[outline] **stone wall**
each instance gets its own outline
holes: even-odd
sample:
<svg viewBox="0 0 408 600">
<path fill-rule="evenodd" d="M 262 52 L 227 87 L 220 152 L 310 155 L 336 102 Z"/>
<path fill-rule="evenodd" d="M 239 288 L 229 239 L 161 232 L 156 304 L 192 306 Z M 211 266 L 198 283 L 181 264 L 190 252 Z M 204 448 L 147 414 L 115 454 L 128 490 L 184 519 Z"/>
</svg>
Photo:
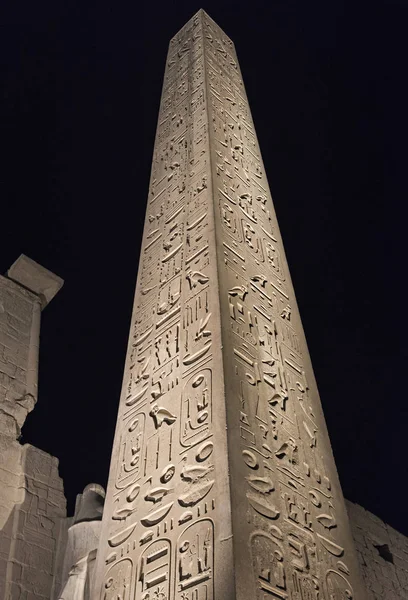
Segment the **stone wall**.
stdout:
<svg viewBox="0 0 408 600">
<path fill-rule="evenodd" d="M 38 338 L 39 321 L 41 309 L 39 297 L 7 278 L 0 275 L 0 412 L 1 416 L 0 427 L 0 433 L 15 439 L 18 435 L 27 415 L 34 407 L 37 397 L 37 383 L 32 369 L 37 365 L 38 345 L 33 338 Z"/>
<path fill-rule="evenodd" d="M 41 311 L 58 291 L 62 284 L 62 280 L 25 256 L 21 256 L 10 269 L 6 277 L 0 276 L 0 598 L 8 600 L 50 600 L 56 566 L 56 552 L 66 507 L 62 481 L 58 474 L 58 462 L 56 458 L 28 444 L 20 445 L 19 438 L 26 416 L 34 407 L 37 400 L 38 356 Z"/>
<path fill-rule="evenodd" d="M 8 600 L 50 600 L 56 566 L 56 554 L 61 520 L 66 516 L 66 505 L 62 481 L 58 474 L 58 460 L 46 453 L 30 445 L 20 446 L 20 459 L 17 466 L 18 488 L 18 498 L 0 534 L 2 549 L 1 560 L 5 569 L 1 585 L 4 595 L 0 595 Z"/>
<path fill-rule="evenodd" d="M 368 593 L 369 600 L 408 600 L 408 538 L 391 527 L 376 516 L 357 504 L 347 501 L 346 503 L 361 569 Z"/>
</svg>

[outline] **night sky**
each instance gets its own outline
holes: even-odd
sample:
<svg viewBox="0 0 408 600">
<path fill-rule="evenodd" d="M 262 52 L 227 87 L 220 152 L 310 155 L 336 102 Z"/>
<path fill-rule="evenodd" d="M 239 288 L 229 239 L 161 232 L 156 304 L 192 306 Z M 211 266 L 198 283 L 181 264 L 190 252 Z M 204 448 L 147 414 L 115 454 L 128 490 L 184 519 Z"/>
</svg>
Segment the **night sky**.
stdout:
<svg viewBox="0 0 408 600">
<path fill-rule="evenodd" d="M 363 2 L 286 0 L 213 2 L 116 2 L 29 1 L 2 2 L 0 45 L 1 75 L 1 273 L 23 252 L 66 280 L 62 290 L 43 313 L 38 404 L 25 423 L 23 439 L 58 457 L 71 513 L 75 495 L 89 482 L 106 484 L 123 371 L 163 75 L 169 39 L 202 6 L 235 42 L 276 208 L 344 493 L 408 535 L 406 514 L 407 360 L 407 321 L 403 290 L 407 276 L 405 203 L 406 139 L 403 129 L 405 114 L 407 5 L 402 2 Z"/>
</svg>

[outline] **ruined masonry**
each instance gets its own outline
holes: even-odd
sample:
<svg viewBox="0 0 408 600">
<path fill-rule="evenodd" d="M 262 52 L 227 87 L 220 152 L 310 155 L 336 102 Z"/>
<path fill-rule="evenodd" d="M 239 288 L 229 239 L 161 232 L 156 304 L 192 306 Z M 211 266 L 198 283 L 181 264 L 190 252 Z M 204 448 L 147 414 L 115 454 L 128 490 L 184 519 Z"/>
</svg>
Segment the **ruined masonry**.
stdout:
<svg viewBox="0 0 408 600">
<path fill-rule="evenodd" d="M 158 123 L 135 300 L 97 562 L 94 598 L 102 600 L 280 600 L 364 599 L 366 595 L 314 377 L 250 110 L 232 41 L 200 10 L 170 42 Z"/>
<path fill-rule="evenodd" d="M 408 600 L 408 538 L 390 526 L 375 515 L 358 505 L 346 500 L 346 504 L 359 561 L 367 591 L 367 599 L 372 600 Z"/>
<path fill-rule="evenodd" d="M 58 460 L 30 444 L 21 445 L 18 440 L 23 425 L 28 413 L 32 411 L 37 401 L 38 359 L 41 312 L 64 284 L 60 278 L 22 254 L 8 271 L 7 276 L 0 276 L 0 598 L 10 600 L 49 600 L 59 586 L 58 552 L 59 542 L 65 524 L 66 506 L 62 482 L 58 473 Z"/>
</svg>

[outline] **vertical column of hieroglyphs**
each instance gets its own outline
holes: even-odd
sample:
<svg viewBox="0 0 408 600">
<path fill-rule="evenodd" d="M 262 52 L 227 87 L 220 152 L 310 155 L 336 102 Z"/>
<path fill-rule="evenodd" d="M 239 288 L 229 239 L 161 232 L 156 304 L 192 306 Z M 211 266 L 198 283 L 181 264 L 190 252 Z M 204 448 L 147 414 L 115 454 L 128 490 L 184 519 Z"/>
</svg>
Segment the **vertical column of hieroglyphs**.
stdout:
<svg viewBox="0 0 408 600">
<path fill-rule="evenodd" d="M 257 140 L 233 44 L 210 18 L 204 15 L 204 48 L 208 98 L 214 198 L 224 356 L 234 544 L 234 558 L 237 586 L 236 597 L 242 600 L 292 599 L 299 600 L 359 599 L 364 597 L 344 506 L 305 342 Z M 259 91 L 266 94 L 270 86 L 262 86 L 267 73 L 260 73 Z"/>
<path fill-rule="evenodd" d="M 214 271 L 216 263 L 211 195 L 207 113 L 205 91 L 202 22 L 200 14 L 190 21 L 170 43 L 156 137 L 145 226 L 123 388 L 113 452 L 101 543 L 99 547 L 95 597 L 111 600 L 215 600 L 214 550 L 215 538 L 216 491 L 227 479 L 225 423 L 222 374 L 214 381 L 212 366 L 216 358 L 221 372 L 219 308 Z M 217 462 L 217 472 L 220 476 L 216 479 L 214 431 L 223 430 L 219 443 L 222 457 Z M 224 511 L 222 530 L 230 531 L 228 511 Z M 214 423 L 214 411 L 221 417 L 224 428 Z M 219 407 L 212 404 L 218 386 Z"/>
</svg>

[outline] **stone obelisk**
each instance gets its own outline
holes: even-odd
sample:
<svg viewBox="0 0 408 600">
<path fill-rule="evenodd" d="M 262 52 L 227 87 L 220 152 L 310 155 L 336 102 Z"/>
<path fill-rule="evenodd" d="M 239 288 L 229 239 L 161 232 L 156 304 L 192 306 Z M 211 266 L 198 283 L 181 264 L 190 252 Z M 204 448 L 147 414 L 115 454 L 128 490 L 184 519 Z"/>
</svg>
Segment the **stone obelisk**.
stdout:
<svg viewBox="0 0 408 600">
<path fill-rule="evenodd" d="M 94 598 L 100 600 L 299 600 L 364 599 L 363 590 L 344 503 L 258 143 L 233 44 L 205 12 L 199 11 L 170 42 L 159 116 L 133 315 L 99 549 Z"/>
</svg>

